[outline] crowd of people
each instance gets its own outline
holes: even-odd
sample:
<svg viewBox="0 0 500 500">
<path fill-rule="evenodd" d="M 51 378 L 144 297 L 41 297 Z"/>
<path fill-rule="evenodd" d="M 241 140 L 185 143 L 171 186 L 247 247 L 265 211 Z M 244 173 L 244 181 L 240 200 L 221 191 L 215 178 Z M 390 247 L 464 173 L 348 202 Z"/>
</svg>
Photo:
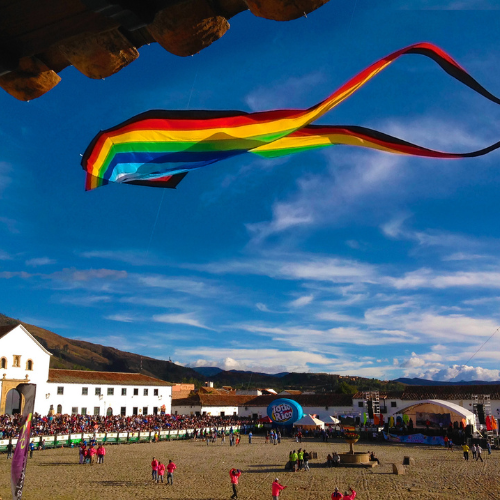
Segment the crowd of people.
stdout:
<svg viewBox="0 0 500 500">
<path fill-rule="evenodd" d="M 102 443 L 97 444 L 96 440 L 93 437 L 88 444 L 86 440 L 82 440 L 79 447 L 79 464 L 88 464 L 93 465 L 97 462 L 99 464 L 104 464 L 104 457 L 106 454 L 106 450 L 104 444 Z"/>
<path fill-rule="evenodd" d="M 148 415 L 126 416 L 115 415 L 109 416 L 94 415 L 60 414 L 45 416 L 34 413 L 32 420 L 31 436 L 64 435 L 68 434 L 118 432 L 125 432 L 198 429 L 199 433 L 201 429 L 240 426 L 246 432 L 246 426 L 252 426 L 256 422 L 250 418 L 232 417 L 219 417 L 204 415 L 197 416 L 191 415 Z M 5 439 L 18 437 L 22 420 L 21 414 L 0 416 L 0 439 Z"/>
</svg>

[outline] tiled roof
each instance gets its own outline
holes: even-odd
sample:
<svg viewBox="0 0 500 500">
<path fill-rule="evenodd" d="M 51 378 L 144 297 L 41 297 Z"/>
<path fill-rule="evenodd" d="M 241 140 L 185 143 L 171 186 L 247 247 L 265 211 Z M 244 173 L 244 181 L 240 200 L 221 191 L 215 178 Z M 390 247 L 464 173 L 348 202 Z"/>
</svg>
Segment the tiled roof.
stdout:
<svg viewBox="0 0 500 500">
<path fill-rule="evenodd" d="M 352 407 L 352 397 L 349 395 L 329 393 L 324 394 L 298 395 L 287 396 L 285 399 L 290 399 L 295 401 L 304 407 L 338 407 L 343 406 L 348 407 Z M 246 402 L 245 406 L 266 407 L 272 402 L 277 399 L 280 399 L 284 396 L 274 395 L 265 395 L 261 396 L 258 396 Z"/>
<path fill-rule="evenodd" d="M 183 406 L 200 406 L 200 399 L 198 395 L 193 396 L 185 398 L 177 398 L 172 400 L 172 407 Z"/>
<path fill-rule="evenodd" d="M 379 398 L 380 400 L 389 399 L 402 399 L 403 393 L 405 392 L 401 391 L 389 391 L 387 392 L 379 392 Z M 365 396 L 365 392 L 360 391 L 362 392 L 358 392 L 351 397 L 354 399 L 364 399 Z"/>
<path fill-rule="evenodd" d="M 83 383 L 108 385 L 112 384 L 119 385 L 161 386 L 172 386 L 172 383 L 137 373 L 108 372 L 56 369 L 50 369 L 48 382 L 57 383 Z"/>
<path fill-rule="evenodd" d="M 445 400 L 468 400 L 472 399 L 472 395 L 480 395 L 489 394 L 492 399 L 500 400 L 500 384 L 493 384 L 491 385 L 461 385 L 439 386 L 408 386 L 405 390 L 401 399 L 406 400 L 440 399 Z"/>
<path fill-rule="evenodd" d="M 216 394 L 218 395 L 199 395 L 201 402 L 203 406 L 244 406 L 248 401 L 256 397 L 252 395 L 234 395 L 230 394 L 226 395 Z"/>
</svg>

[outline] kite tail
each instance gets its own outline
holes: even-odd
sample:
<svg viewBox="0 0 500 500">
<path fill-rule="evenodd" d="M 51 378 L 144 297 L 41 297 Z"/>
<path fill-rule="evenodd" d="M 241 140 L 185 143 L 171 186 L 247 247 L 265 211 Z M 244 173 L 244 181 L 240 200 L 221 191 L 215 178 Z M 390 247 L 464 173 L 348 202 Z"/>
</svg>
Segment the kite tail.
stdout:
<svg viewBox="0 0 500 500">
<path fill-rule="evenodd" d="M 500 99 L 489 92 L 482 86 L 461 66 L 448 54 L 436 46 L 430 43 L 422 42 L 407 47 L 399 50 L 377 61 L 351 79 L 332 94 L 320 103 L 310 108 L 306 113 L 312 118 L 305 125 L 309 124 L 317 119 L 332 109 L 350 96 L 380 72 L 403 55 L 410 54 L 417 54 L 425 56 L 435 61 L 448 74 L 473 90 L 496 104 L 500 104 Z"/>
<path fill-rule="evenodd" d="M 369 128 L 358 126 L 318 126 L 310 125 L 265 147 L 255 149 L 250 152 L 266 158 L 271 158 L 283 156 L 298 152 L 335 145 L 344 145 L 368 148 L 395 154 L 444 159 L 456 159 L 482 156 L 500 148 L 500 141 L 492 145 L 472 152 L 460 153 L 444 152 L 423 147 Z"/>
</svg>

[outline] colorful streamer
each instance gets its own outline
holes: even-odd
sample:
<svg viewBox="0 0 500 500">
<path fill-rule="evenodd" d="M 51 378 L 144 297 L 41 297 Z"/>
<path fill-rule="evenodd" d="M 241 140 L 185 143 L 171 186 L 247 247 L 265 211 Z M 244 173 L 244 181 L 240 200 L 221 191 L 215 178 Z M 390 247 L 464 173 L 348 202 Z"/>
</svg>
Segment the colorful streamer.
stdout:
<svg viewBox="0 0 500 500">
<path fill-rule="evenodd" d="M 31 422 L 34 409 L 34 405 L 36 392 L 36 384 L 20 384 L 16 388 L 24 398 L 24 405 L 23 414 L 24 424 L 17 443 L 12 460 L 11 471 L 11 486 L 12 498 L 17 499 L 22 498 L 28 455 L 31 431 Z"/>
<path fill-rule="evenodd" d="M 395 52 L 369 66 L 320 103 L 308 109 L 283 110 L 249 113 L 238 111 L 149 111 L 136 116 L 117 126 L 101 132 L 94 138 L 83 156 L 82 166 L 86 173 L 86 191 L 111 182 L 135 184 L 157 187 L 175 188 L 189 171 L 226 159 L 249 153 L 268 158 L 272 158 L 335 145 L 346 145 L 362 147 L 398 154 L 448 159 L 472 157 L 486 154 L 500 147 L 500 142 L 480 150 L 467 153 L 447 153 L 422 147 L 374 130 L 357 126 L 315 126 L 311 124 L 350 96 L 380 72 L 401 56 L 407 54 L 419 54 L 433 59 L 445 72 L 473 90 L 491 101 L 500 104 L 500 100 L 485 89 L 445 52 L 430 43 L 418 43 Z"/>
</svg>

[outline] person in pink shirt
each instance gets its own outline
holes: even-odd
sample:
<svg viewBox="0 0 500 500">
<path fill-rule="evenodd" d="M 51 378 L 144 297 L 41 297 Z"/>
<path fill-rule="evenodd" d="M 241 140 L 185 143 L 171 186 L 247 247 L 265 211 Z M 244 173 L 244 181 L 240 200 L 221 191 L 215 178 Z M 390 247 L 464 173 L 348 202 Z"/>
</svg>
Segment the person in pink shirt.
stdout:
<svg viewBox="0 0 500 500">
<path fill-rule="evenodd" d="M 97 451 L 94 447 L 95 446 L 91 445 L 88 451 L 90 458 L 90 464 L 93 465 L 95 464 Z"/>
<path fill-rule="evenodd" d="M 230 497 L 233 499 L 237 499 L 238 486 L 239 478 L 241 475 L 241 470 L 233 468 L 229 471 L 232 486 L 233 490 L 233 495 Z"/>
<path fill-rule="evenodd" d="M 351 486 L 350 489 L 349 487 L 351 493 L 349 495 L 346 491 L 344 494 L 343 500 L 354 500 L 356 497 L 356 493 Z"/>
<path fill-rule="evenodd" d="M 97 449 L 97 463 L 103 464 L 104 462 L 104 457 L 106 453 L 105 447 L 101 444 L 100 444 Z"/>
<path fill-rule="evenodd" d="M 176 468 L 175 462 L 174 464 L 170 459 L 169 462 L 166 468 L 167 470 L 167 484 L 169 484 L 173 485 L 173 473 Z"/>
<path fill-rule="evenodd" d="M 158 475 L 158 469 L 159 463 L 154 456 L 151 463 L 152 471 L 152 479 L 153 481 L 157 481 Z"/>
<path fill-rule="evenodd" d="M 158 477 L 157 481 L 159 484 L 160 480 L 162 484 L 165 481 L 163 481 L 165 470 L 165 466 L 160 460 L 158 467 Z M 167 480 L 168 482 L 168 477 Z"/>
<path fill-rule="evenodd" d="M 278 500 L 279 497 L 282 490 L 283 490 L 287 487 L 285 486 L 280 484 L 278 478 L 275 478 L 274 482 L 272 484 L 272 496 L 273 500 Z"/>
</svg>

